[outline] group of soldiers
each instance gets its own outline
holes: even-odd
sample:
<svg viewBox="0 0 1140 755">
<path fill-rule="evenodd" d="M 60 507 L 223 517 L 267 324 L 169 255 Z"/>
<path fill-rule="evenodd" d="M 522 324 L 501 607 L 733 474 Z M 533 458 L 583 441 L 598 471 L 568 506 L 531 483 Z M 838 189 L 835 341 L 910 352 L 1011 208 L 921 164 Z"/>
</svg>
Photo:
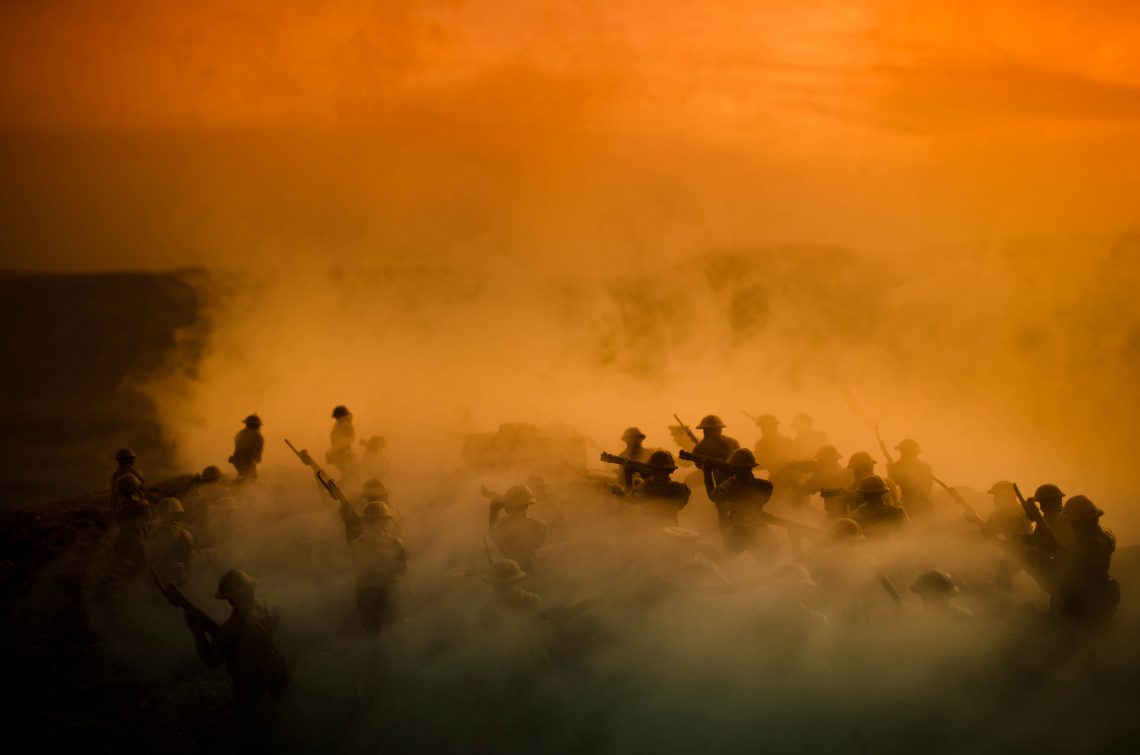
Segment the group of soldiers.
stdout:
<svg viewBox="0 0 1140 755">
<path fill-rule="evenodd" d="M 896 602 L 901 598 L 888 577 L 855 552 L 861 543 L 897 541 L 933 520 L 933 485 L 941 484 L 981 535 L 1004 553 L 995 581 L 1005 587 L 1023 570 L 1049 594 L 1052 613 L 1085 626 L 1099 626 L 1114 616 L 1120 590 L 1108 572 L 1116 540 L 1099 523 L 1104 512 L 1083 495 L 1066 497 L 1056 485 L 1044 484 L 1027 500 L 1011 482 L 998 482 L 990 490 L 995 509 L 983 520 L 955 489 L 938 481 L 914 440 L 900 441 L 896 461 L 879 440 L 887 462 L 886 477 L 875 474 L 876 460 L 864 450 L 851 454 L 847 463 L 805 414 L 796 416 L 796 437 L 783 436 L 774 415 L 754 417 L 761 434 L 752 450 L 725 434 L 726 422 L 712 414 L 695 425 L 701 437 L 681 421 L 669 428 L 688 480 L 673 479 L 681 467 L 671 451 L 645 447 L 646 434 L 631 426 L 621 436 L 624 448 L 601 459 L 620 468 L 605 484 L 632 533 L 657 533 L 667 544 L 660 555 L 670 584 L 683 589 L 732 589 L 717 560 L 745 557 L 783 577 L 841 585 L 857 567 L 868 569 Z M 168 600 L 183 609 L 199 655 L 206 666 L 227 666 L 243 714 L 255 718 L 259 705 L 288 686 L 288 671 L 273 643 L 278 614 L 255 597 L 256 580 L 237 568 L 222 575 L 215 595 L 231 605 L 230 618 L 218 625 L 181 594 L 196 549 L 195 536 L 180 522 L 186 510 L 179 499 L 163 498 L 151 509 L 133 451 L 122 449 L 112 479 L 112 510 L 118 527 L 113 549 L 124 572 L 151 571 Z M 353 502 L 305 450 L 292 449 L 314 474 L 322 489 L 336 501 L 355 575 L 355 597 L 361 625 L 369 636 L 376 639 L 399 618 L 400 596 L 408 570 L 409 550 L 401 536 L 402 514 L 389 500 L 383 438 L 363 442 L 364 454 L 356 456 L 351 412 L 337 405 L 326 460 L 344 481 L 367 474 Z M 479 617 L 485 627 L 525 627 L 542 620 L 541 555 L 549 540 L 567 537 L 562 502 L 540 475 L 499 493 L 482 489 L 491 506 L 483 545 L 492 595 Z M 264 449 L 260 417 L 248 416 L 229 460 L 237 472 L 233 490 L 253 484 Z M 715 511 L 720 547 L 717 552 L 697 547 L 702 533 L 682 525 L 678 515 L 690 504 L 697 479 Z M 937 569 L 922 572 L 909 587 L 927 604 L 949 610 L 960 587 L 950 574 Z M 199 478 L 202 485 L 221 485 L 221 470 L 209 466 Z M 784 545 L 777 531 L 786 531 L 792 566 L 779 568 Z M 214 496 L 213 508 L 232 510 L 233 496 Z M 532 515 L 541 503 L 549 522 Z"/>
</svg>

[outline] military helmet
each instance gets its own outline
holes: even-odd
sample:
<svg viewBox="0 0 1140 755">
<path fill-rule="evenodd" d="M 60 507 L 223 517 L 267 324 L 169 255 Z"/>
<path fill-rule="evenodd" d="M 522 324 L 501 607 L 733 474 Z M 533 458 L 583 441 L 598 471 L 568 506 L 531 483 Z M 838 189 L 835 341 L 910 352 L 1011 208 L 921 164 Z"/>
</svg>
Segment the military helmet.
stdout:
<svg viewBox="0 0 1140 755">
<path fill-rule="evenodd" d="M 208 482 L 216 482 L 221 479 L 222 473 L 219 467 L 214 465 L 209 465 L 204 468 L 201 474 L 201 480 Z"/>
<path fill-rule="evenodd" d="M 332 418 L 337 419 L 345 417 L 351 416 L 351 414 L 347 408 L 343 405 L 337 405 L 332 411 Z"/>
<path fill-rule="evenodd" d="M 1059 487 L 1053 484 L 1041 484 L 1035 491 L 1033 498 L 1036 501 L 1044 501 L 1064 498 L 1064 494 Z"/>
<path fill-rule="evenodd" d="M 757 426 L 762 427 L 774 427 L 780 425 L 778 418 L 774 415 L 769 413 L 765 413 L 758 416 L 755 421 Z"/>
<path fill-rule="evenodd" d="M 875 495 L 881 495 L 887 492 L 888 488 L 883 479 L 877 475 L 869 475 L 859 482 L 857 487 L 857 491 L 864 496 Z"/>
<path fill-rule="evenodd" d="M 1077 495 L 1070 497 L 1065 503 L 1061 514 L 1061 518 L 1071 521 L 1079 520 L 1098 519 L 1104 514 L 1104 511 L 1097 507 L 1090 499 L 1083 495 Z"/>
<path fill-rule="evenodd" d="M 511 510 L 515 510 L 528 507 L 536 502 L 532 492 L 526 485 L 514 485 L 507 489 L 502 498 L 502 504 L 504 509 Z"/>
<path fill-rule="evenodd" d="M 937 595 L 949 597 L 957 594 L 960 590 L 950 575 L 945 571 L 934 569 L 925 572 L 918 576 L 911 586 L 912 591 L 922 596 Z"/>
<path fill-rule="evenodd" d="M 392 508 L 388 503 L 380 501 L 369 501 L 364 505 L 361 517 L 366 520 L 379 520 L 395 518 L 395 514 Z"/>
<path fill-rule="evenodd" d="M 126 474 L 119 478 L 116 483 L 116 492 L 120 494 L 127 494 L 136 493 L 140 491 L 142 487 L 142 483 L 139 478 L 132 474 Z"/>
<path fill-rule="evenodd" d="M 639 438 L 643 439 L 647 436 L 637 427 L 628 427 L 623 433 L 621 437 L 621 441 L 627 441 L 633 438 Z"/>
<path fill-rule="evenodd" d="M 740 448 L 733 451 L 727 460 L 730 465 L 734 467 L 752 469 L 758 465 L 754 455 L 751 450 L 744 448 Z"/>
<path fill-rule="evenodd" d="M 526 577 L 526 573 L 516 561 L 509 559 L 500 559 L 490 565 L 488 572 L 484 577 L 485 582 L 498 584 L 515 582 Z"/>
<path fill-rule="evenodd" d="M 168 497 L 160 500 L 157 505 L 156 509 L 159 514 L 166 514 L 185 513 L 185 509 L 181 501 L 173 497 Z"/>
<path fill-rule="evenodd" d="M 370 450 L 374 449 L 379 450 L 387 447 L 387 441 L 381 436 L 375 435 L 365 440 L 361 440 L 361 445 Z"/>
<path fill-rule="evenodd" d="M 117 451 L 114 457 L 115 461 L 132 461 L 138 457 L 133 450 L 128 447 L 124 447 Z"/>
<path fill-rule="evenodd" d="M 231 569 L 220 578 L 215 596 L 218 599 L 227 599 L 252 592 L 257 583 L 249 574 L 239 569 Z"/>
<path fill-rule="evenodd" d="M 835 462 L 842 458 L 838 450 L 833 445 L 823 445 L 815 452 L 814 457 L 818 462 L 825 463 Z"/>
<path fill-rule="evenodd" d="M 256 414 L 251 414 L 246 417 L 243 421 L 244 424 L 251 427 L 262 427 L 262 421 L 260 417 Z"/>
<path fill-rule="evenodd" d="M 525 484 L 532 492 L 544 490 L 548 487 L 548 483 L 542 475 L 536 473 L 528 476 Z"/>
<path fill-rule="evenodd" d="M 677 468 L 672 455 L 669 451 L 663 450 L 659 450 L 652 453 L 647 461 L 650 466 L 658 469 L 672 471 Z"/>
<path fill-rule="evenodd" d="M 847 468 L 853 468 L 860 466 L 869 465 L 873 466 L 877 463 L 869 453 L 863 451 L 859 451 L 852 454 L 848 461 Z"/>
<path fill-rule="evenodd" d="M 901 441 L 895 448 L 902 453 L 917 453 L 921 452 L 921 447 L 915 440 L 908 438 Z"/>
<path fill-rule="evenodd" d="M 663 532 L 671 538 L 684 541 L 695 541 L 700 539 L 701 535 L 699 531 L 690 528 L 686 528 L 678 526 L 670 526 L 663 528 Z"/>
<path fill-rule="evenodd" d="M 1011 496 L 1015 495 L 1014 486 L 1012 481 L 996 481 L 987 492 L 991 496 L 1002 495 Z"/>
<path fill-rule="evenodd" d="M 726 426 L 719 416 L 715 415 L 706 415 L 697 426 L 698 429 L 708 429 L 725 428 Z"/>
<path fill-rule="evenodd" d="M 370 478 L 363 483 L 362 490 L 363 497 L 368 500 L 374 500 L 387 501 L 389 496 L 389 490 L 382 480 L 375 478 Z"/>
<path fill-rule="evenodd" d="M 840 542 L 848 540 L 852 540 L 861 541 L 865 539 L 861 526 L 857 521 L 849 518 L 841 518 L 834 520 L 828 529 L 828 539 L 832 542 Z"/>
</svg>

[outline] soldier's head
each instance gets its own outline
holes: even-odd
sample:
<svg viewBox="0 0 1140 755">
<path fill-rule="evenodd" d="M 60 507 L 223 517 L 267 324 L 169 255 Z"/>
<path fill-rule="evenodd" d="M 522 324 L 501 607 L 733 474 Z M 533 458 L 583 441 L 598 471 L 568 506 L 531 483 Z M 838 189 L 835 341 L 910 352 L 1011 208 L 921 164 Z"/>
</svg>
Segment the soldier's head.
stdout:
<svg viewBox="0 0 1140 755">
<path fill-rule="evenodd" d="M 914 440 L 909 438 L 901 441 L 896 447 L 902 458 L 915 458 L 921 451 L 919 444 Z"/>
<path fill-rule="evenodd" d="M 734 468 L 735 474 L 746 476 L 752 476 L 754 470 L 758 465 L 754 455 L 751 450 L 744 448 L 740 448 L 733 451 L 727 461 Z"/>
<path fill-rule="evenodd" d="M 252 604 L 254 600 L 256 581 L 247 573 L 239 569 L 232 569 L 224 574 L 219 581 L 215 597 L 217 599 L 229 601 L 235 608 Z"/>
<path fill-rule="evenodd" d="M 382 436 L 374 435 L 367 439 L 361 441 L 361 445 L 364 446 L 366 456 L 376 454 L 384 450 L 387 446 L 387 442 Z"/>
<path fill-rule="evenodd" d="M 869 453 L 862 451 L 851 454 L 847 466 L 858 480 L 873 473 L 874 467 L 876 463 L 873 457 Z"/>
<path fill-rule="evenodd" d="M 762 435 L 775 434 L 778 430 L 779 422 L 775 415 L 768 413 L 759 415 L 756 419 L 756 424 L 761 430 Z"/>
<path fill-rule="evenodd" d="M 118 463 L 120 467 L 127 467 L 133 464 L 137 457 L 136 456 L 132 449 L 125 447 L 118 450 L 115 455 L 114 458 Z"/>
<path fill-rule="evenodd" d="M 389 490 L 383 481 L 376 478 L 371 478 L 364 482 L 362 488 L 362 496 L 365 501 L 383 501 L 385 502 L 389 500 Z"/>
<path fill-rule="evenodd" d="M 1081 532 L 1098 528 L 1100 518 L 1105 513 L 1089 499 L 1083 495 L 1076 495 L 1071 497 L 1065 502 L 1061 516 L 1072 527 L 1074 531 Z"/>
<path fill-rule="evenodd" d="M 924 604 L 933 603 L 945 603 L 959 593 L 959 588 L 949 574 L 945 571 L 934 569 L 920 574 L 910 588 L 914 592 L 922 598 Z"/>
<path fill-rule="evenodd" d="M 121 497 L 126 499 L 133 498 L 141 498 L 142 494 L 142 483 L 134 474 L 126 474 L 119 478 L 115 487 L 116 493 Z"/>
<path fill-rule="evenodd" d="M 395 514 L 392 508 L 388 503 L 381 501 L 370 501 L 363 507 L 361 518 L 366 527 L 373 529 L 383 529 L 389 526 L 395 520 Z"/>
<path fill-rule="evenodd" d="M 164 523 L 171 523 L 176 521 L 182 517 L 185 513 L 185 509 L 182 503 L 177 498 L 167 497 L 159 501 L 156 508 L 157 513 Z"/>
<path fill-rule="evenodd" d="M 820 465 L 830 467 L 835 466 L 841 458 L 839 451 L 833 445 L 825 445 L 818 448 L 814 455 L 815 459 Z"/>
<path fill-rule="evenodd" d="M 526 485 L 514 485 L 507 489 L 502 498 L 502 505 L 505 511 L 510 515 L 525 515 L 529 506 L 533 505 L 536 501 L 532 492 Z"/>
<path fill-rule="evenodd" d="M 626 443 L 629 448 L 640 448 L 646 436 L 636 427 L 629 427 L 622 434 L 622 441 Z"/>
<path fill-rule="evenodd" d="M 352 416 L 348 409 L 343 405 L 337 405 L 332 411 L 332 418 L 336 420 L 350 420 Z"/>
<path fill-rule="evenodd" d="M 202 481 L 207 482 L 216 482 L 220 481 L 222 477 L 222 473 L 219 467 L 215 465 L 209 465 L 204 468 L 200 476 Z"/>
<path fill-rule="evenodd" d="M 799 433 L 807 432 L 813 429 L 814 422 L 811 416 L 803 412 L 799 412 L 792 418 L 791 426 Z"/>
<path fill-rule="evenodd" d="M 507 559 L 501 559 L 491 564 L 483 580 L 494 587 L 496 591 L 509 590 L 516 586 L 518 582 L 524 579 L 528 575 L 515 560 Z"/>
<path fill-rule="evenodd" d="M 651 454 L 647 462 L 653 469 L 653 478 L 660 480 L 668 480 L 672 473 L 677 468 L 672 455 L 669 451 L 659 450 Z"/>
<path fill-rule="evenodd" d="M 871 474 L 860 481 L 857 487 L 857 491 L 862 497 L 864 502 L 872 504 L 882 503 L 887 492 L 887 487 L 884 481 L 881 477 Z"/>
<path fill-rule="evenodd" d="M 831 545 L 853 544 L 866 540 L 861 527 L 855 520 L 848 518 L 840 518 L 833 521 L 827 531 L 826 542 Z"/>
<path fill-rule="evenodd" d="M 1053 484 L 1043 484 L 1037 488 L 1031 500 L 1039 504 L 1042 511 L 1050 513 L 1056 513 L 1061 511 L 1065 493 L 1061 491 L 1059 487 Z"/>
<path fill-rule="evenodd" d="M 250 414 L 242 421 L 247 428 L 258 429 L 262 426 L 262 419 L 256 414 Z"/>
<path fill-rule="evenodd" d="M 726 425 L 718 415 L 706 415 L 700 422 L 697 427 L 702 430 L 705 438 L 712 438 L 721 436 Z"/>
</svg>

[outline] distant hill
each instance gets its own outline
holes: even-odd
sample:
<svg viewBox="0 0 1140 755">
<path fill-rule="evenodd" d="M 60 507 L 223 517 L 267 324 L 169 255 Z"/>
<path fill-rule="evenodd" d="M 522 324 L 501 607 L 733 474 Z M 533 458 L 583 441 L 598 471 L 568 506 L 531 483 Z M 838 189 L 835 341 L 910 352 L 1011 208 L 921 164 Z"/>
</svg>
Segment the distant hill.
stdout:
<svg viewBox="0 0 1140 755">
<path fill-rule="evenodd" d="M 66 274 L 0 273 L 0 314 L 7 325 L 0 336 L 4 358 L 0 365 L 0 507 L 10 507 L 103 489 L 113 468 L 112 454 L 121 446 L 131 446 L 139 455 L 139 467 L 150 477 L 174 474 L 172 448 L 162 437 L 155 407 L 137 386 L 166 364 L 175 350 L 193 351 L 201 347 L 206 333 L 203 312 L 206 272 L 197 270 L 157 273 Z"/>
</svg>

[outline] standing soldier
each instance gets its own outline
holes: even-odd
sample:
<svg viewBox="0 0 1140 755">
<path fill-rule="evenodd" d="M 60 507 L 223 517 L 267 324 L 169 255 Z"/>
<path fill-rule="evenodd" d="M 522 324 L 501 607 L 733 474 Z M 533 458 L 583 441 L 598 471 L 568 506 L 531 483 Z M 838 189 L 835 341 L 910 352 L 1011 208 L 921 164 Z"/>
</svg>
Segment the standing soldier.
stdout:
<svg viewBox="0 0 1140 755">
<path fill-rule="evenodd" d="M 1029 500 L 1038 504 L 1043 518 L 1049 530 L 1049 536 L 1038 538 L 1038 545 L 1045 550 L 1049 550 L 1053 544 L 1060 547 L 1064 547 L 1072 544 L 1074 538 L 1070 520 L 1062 516 L 1063 510 L 1062 504 L 1065 494 L 1055 484 L 1042 484 L 1036 489 L 1033 497 Z"/>
<path fill-rule="evenodd" d="M 138 481 L 141 489 L 146 480 L 134 464 L 137 457 L 135 453 L 129 448 L 121 448 L 116 453 L 114 458 L 117 463 L 117 469 L 112 473 L 111 480 L 111 495 L 113 499 L 117 492 L 117 484 L 122 477 L 129 475 L 133 475 Z"/>
<path fill-rule="evenodd" d="M 194 639 L 199 657 L 208 668 L 218 668 L 224 664 L 233 684 L 239 715 L 245 723 L 268 723 L 274 714 L 278 695 L 289 685 L 289 675 L 285 661 L 273 643 L 273 636 L 278 627 L 279 617 L 278 611 L 255 598 L 256 582 L 244 571 L 234 569 L 221 576 L 215 598 L 230 602 L 232 613 L 220 627 L 201 612 L 187 607 L 184 617 Z"/>
<path fill-rule="evenodd" d="M 330 433 L 330 449 L 325 455 L 326 461 L 337 468 L 341 475 L 345 475 L 353 465 L 355 458 L 353 447 L 355 440 L 355 431 L 352 421 L 352 415 L 344 405 L 337 405 L 332 412 L 332 417 L 335 421 Z"/>
<path fill-rule="evenodd" d="M 618 455 L 636 462 L 646 462 L 651 452 L 643 447 L 643 441 L 647 436 L 636 427 L 629 427 L 623 432 L 621 440 L 627 445 Z"/>
<path fill-rule="evenodd" d="M 864 502 L 852 512 L 851 518 L 859 524 L 864 534 L 868 537 L 888 536 L 901 531 L 908 524 L 908 518 L 905 510 L 887 501 L 889 490 L 884 481 L 876 475 L 869 475 L 859 482 L 856 489 Z"/>
<path fill-rule="evenodd" d="M 704 474 L 709 497 L 717 507 L 719 521 L 723 522 L 721 530 L 725 540 L 726 549 L 732 552 L 748 551 L 765 558 L 772 556 L 775 544 L 763 516 L 763 509 L 773 494 L 773 484 L 768 480 L 755 478 L 753 471 L 758 465 L 752 452 L 747 449 L 736 449 L 727 461 L 736 471 L 721 483 L 714 484 L 709 470 Z"/>
<path fill-rule="evenodd" d="M 849 517 L 863 502 L 863 498 L 858 489 L 859 483 L 864 479 L 874 474 L 875 460 L 869 453 L 862 451 L 852 453 L 847 465 L 851 478 L 850 486 L 841 492 L 834 506 L 841 517 Z"/>
<path fill-rule="evenodd" d="M 261 462 L 264 445 L 264 439 L 260 431 L 262 422 L 258 415 L 252 413 L 243 420 L 245 427 L 235 435 L 234 442 L 235 447 L 233 453 L 228 460 L 236 469 L 239 481 L 252 481 L 257 479 L 257 464 Z"/>
<path fill-rule="evenodd" d="M 150 514 L 150 507 L 143 495 L 140 480 L 129 474 L 119 478 L 116 489 L 116 500 L 113 512 L 117 525 L 116 537 L 112 544 L 116 573 L 123 578 L 130 578 L 142 573 L 148 566 L 148 557 L 146 544 L 148 533 L 148 521 Z"/>
<path fill-rule="evenodd" d="M 896 447 L 900 454 L 898 461 L 888 462 L 888 477 L 897 484 L 900 491 L 900 505 L 908 511 L 920 516 L 928 514 L 930 510 L 933 485 L 933 477 L 931 467 L 924 461 L 918 458 L 921 448 L 917 442 L 908 438 L 900 442 Z"/>
<path fill-rule="evenodd" d="M 792 451 L 793 446 L 792 439 L 779 432 L 779 421 L 773 414 L 762 414 L 756 418 L 755 422 L 761 431 L 761 436 L 755 444 L 755 458 L 758 468 L 769 472 L 770 476 L 774 474 L 778 475 L 793 458 Z"/>
<path fill-rule="evenodd" d="M 815 468 L 800 487 L 801 494 L 810 496 L 817 493 L 821 495 L 827 518 L 831 520 L 847 517 L 849 513 L 845 507 L 842 492 L 854 484 L 854 473 L 848 468 L 843 467 L 838 463 L 842 456 L 835 447 L 830 445 L 823 445 L 814 454 Z"/>
<path fill-rule="evenodd" d="M 637 506 L 655 523 L 662 526 L 677 525 L 677 513 L 687 505 L 691 492 L 687 484 L 670 479 L 671 475 L 677 468 L 670 451 L 659 450 L 650 455 L 647 463 L 654 469 L 651 476 L 638 482 L 631 490 L 629 502 Z"/>
<path fill-rule="evenodd" d="M 814 429 L 814 422 L 811 416 L 801 412 L 793 417 L 791 424 L 795 434 L 792 440 L 792 458 L 796 460 L 806 460 L 814 457 L 818 450 L 828 444 L 828 438 L 826 434 Z"/>
<path fill-rule="evenodd" d="M 360 442 L 364 449 L 360 461 L 360 465 L 363 471 L 363 475 L 381 479 L 386 477 L 390 468 L 390 462 L 385 453 L 387 442 L 382 436 L 376 435 Z"/>
<path fill-rule="evenodd" d="M 725 423 L 716 415 L 706 415 L 697 426 L 702 432 L 703 438 L 693 446 L 692 453 L 727 460 L 733 451 L 741 447 L 738 441 L 723 434 Z M 719 483 L 723 479 L 729 476 L 727 472 L 720 470 L 714 470 L 714 481 Z"/>
<path fill-rule="evenodd" d="M 342 504 L 340 509 L 356 577 L 356 598 L 362 625 L 370 635 L 377 635 L 395 616 L 399 588 L 407 570 L 407 555 L 405 545 L 391 530 L 396 515 L 386 501 L 372 500 L 365 504 L 359 517 L 349 506 Z"/>
<path fill-rule="evenodd" d="M 182 502 L 175 498 L 164 498 L 156 505 L 160 523 L 149 535 L 148 548 L 150 565 L 162 581 L 180 587 L 185 586 L 189 565 L 194 555 L 195 543 L 192 534 L 179 523 L 185 512 Z"/>
<path fill-rule="evenodd" d="M 1079 495 L 1068 498 L 1059 517 L 1071 528 L 1072 538 L 1070 543 L 1062 544 L 1058 555 L 1051 604 L 1052 610 L 1060 615 L 1080 623 L 1093 624 L 1101 623 L 1115 615 L 1120 598 L 1120 586 L 1109 574 L 1111 559 L 1116 543 L 1114 535 L 1100 526 L 1099 521 L 1104 512 L 1085 496 Z"/>
<path fill-rule="evenodd" d="M 536 501 L 530 489 L 524 485 L 514 485 L 507 489 L 500 502 L 501 509 L 491 527 L 491 536 L 503 557 L 513 561 L 533 578 L 534 572 L 536 551 L 545 544 L 549 529 L 547 523 L 529 517 L 529 509 Z"/>
</svg>

